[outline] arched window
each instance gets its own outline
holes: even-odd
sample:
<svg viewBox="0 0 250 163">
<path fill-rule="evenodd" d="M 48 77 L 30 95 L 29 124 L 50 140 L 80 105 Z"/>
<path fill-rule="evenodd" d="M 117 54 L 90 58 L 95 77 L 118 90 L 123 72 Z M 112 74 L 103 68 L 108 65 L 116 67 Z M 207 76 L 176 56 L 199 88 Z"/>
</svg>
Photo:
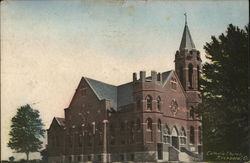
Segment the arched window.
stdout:
<svg viewBox="0 0 250 163">
<path fill-rule="evenodd" d="M 152 98 L 149 94 L 146 98 L 147 106 L 147 110 L 152 110 Z"/>
<path fill-rule="evenodd" d="M 186 133 L 184 127 L 181 128 L 180 137 L 180 143 L 182 144 L 186 144 Z"/>
<path fill-rule="evenodd" d="M 147 130 L 152 131 L 152 119 L 150 118 L 149 117 L 146 121 L 147 126 Z"/>
<path fill-rule="evenodd" d="M 168 126 L 167 123 L 164 127 L 163 132 L 163 142 L 166 143 L 170 143 L 170 138 L 169 134 L 170 136 L 170 131 Z"/>
<path fill-rule="evenodd" d="M 161 124 L 161 120 L 159 118 L 158 122 L 157 127 L 158 125 L 158 131 L 161 131 L 162 129 Z"/>
<path fill-rule="evenodd" d="M 183 72 L 184 74 L 183 70 L 183 66 L 180 66 L 179 71 L 180 79 L 182 86 L 184 82 L 183 75 L 184 77 Z"/>
<path fill-rule="evenodd" d="M 193 79 L 193 65 L 190 63 L 188 66 L 188 77 L 189 81 L 188 79 L 189 83 L 189 88 L 192 89 L 193 87 L 193 82 L 192 84 L 193 80 L 192 77 Z"/>
<path fill-rule="evenodd" d="M 200 68 L 201 67 L 197 66 L 197 85 L 199 91 L 200 89 Z"/>
<path fill-rule="evenodd" d="M 139 117 L 136 121 L 136 130 L 140 130 L 141 126 Z"/>
<path fill-rule="evenodd" d="M 175 125 L 172 130 L 172 131 L 171 135 L 175 137 L 178 137 L 178 131 Z"/>
<path fill-rule="evenodd" d="M 195 115 L 194 111 L 194 107 L 192 106 L 191 105 L 190 114 L 190 118 L 194 119 Z"/>
<path fill-rule="evenodd" d="M 193 144 L 195 143 L 195 136 L 194 127 L 192 126 L 190 126 L 190 143 Z"/>
<path fill-rule="evenodd" d="M 199 126 L 198 131 L 199 140 L 199 144 L 203 143 L 202 142 L 202 135 L 201 126 Z"/>
<path fill-rule="evenodd" d="M 161 108 L 161 100 L 160 96 L 158 96 L 157 101 L 157 108 L 160 112 Z"/>
<path fill-rule="evenodd" d="M 135 139 L 134 129 L 135 125 L 134 121 L 131 121 L 131 125 L 130 136 L 130 140 L 129 141 L 131 144 L 134 143 Z"/>
<path fill-rule="evenodd" d="M 171 88 L 175 90 L 177 89 L 177 81 L 173 76 L 171 79 Z"/>
</svg>

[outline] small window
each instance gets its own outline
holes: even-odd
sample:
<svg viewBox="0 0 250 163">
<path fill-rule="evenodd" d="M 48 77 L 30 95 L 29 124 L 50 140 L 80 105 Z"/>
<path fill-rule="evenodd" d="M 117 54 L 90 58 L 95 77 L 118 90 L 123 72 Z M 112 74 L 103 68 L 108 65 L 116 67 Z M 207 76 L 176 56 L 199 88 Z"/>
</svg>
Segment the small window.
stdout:
<svg viewBox="0 0 250 163">
<path fill-rule="evenodd" d="M 188 77 L 189 85 L 189 89 L 193 89 L 193 65 L 190 63 L 188 66 Z"/>
<path fill-rule="evenodd" d="M 158 95 L 157 102 L 157 108 L 159 112 L 161 109 L 161 99 Z"/>
<path fill-rule="evenodd" d="M 152 98 L 149 94 L 146 98 L 147 106 L 147 110 L 152 110 Z"/>
<path fill-rule="evenodd" d="M 161 124 L 161 120 L 159 118 L 158 123 L 158 131 L 161 131 L 162 129 Z"/>
<path fill-rule="evenodd" d="M 182 127 L 180 134 L 180 144 L 186 144 L 186 133 L 184 128 Z"/>
<path fill-rule="evenodd" d="M 172 76 L 171 80 L 170 84 L 171 82 L 171 88 L 175 90 L 177 89 L 177 80 L 173 77 Z"/>
<path fill-rule="evenodd" d="M 167 123 L 164 127 L 163 132 L 163 141 L 166 145 L 166 143 L 170 143 L 170 138 L 169 134 L 170 136 L 170 131 L 168 126 Z"/>
<path fill-rule="evenodd" d="M 87 88 L 83 87 L 81 89 L 80 87 L 80 91 L 79 89 L 81 96 L 86 96 L 87 92 Z"/>
<path fill-rule="evenodd" d="M 150 118 L 148 118 L 146 122 L 147 124 L 147 130 L 152 131 L 152 119 Z"/>
<path fill-rule="evenodd" d="M 194 119 L 195 117 L 195 111 L 193 106 L 191 106 L 190 113 L 190 118 Z"/>
</svg>

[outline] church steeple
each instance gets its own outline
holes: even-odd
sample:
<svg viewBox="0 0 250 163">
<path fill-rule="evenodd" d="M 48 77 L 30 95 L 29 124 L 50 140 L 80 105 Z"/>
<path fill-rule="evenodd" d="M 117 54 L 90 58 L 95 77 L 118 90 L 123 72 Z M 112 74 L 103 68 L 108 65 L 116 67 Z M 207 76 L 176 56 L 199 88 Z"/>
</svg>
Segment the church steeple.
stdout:
<svg viewBox="0 0 250 163">
<path fill-rule="evenodd" d="M 185 25 L 183 33 L 181 42 L 179 50 L 187 49 L 190 50 L 195 49 L 195 46 L 190 33 L 187 23 L 187 16 L 185 12 L 184 16 L 185 14 Z"/>
<path fill-rule="evenodd" d="M 176 53 L 175 58 L 175 70 L 182 84 L 183 88 L 187 91 L 199 91 L 201 63 L 200 52 L 196 49 L 189 30 L 187 23 L 187 16 L 185 12 L 185 24 L 183 33 L 180 46 Z"/>
</svg>

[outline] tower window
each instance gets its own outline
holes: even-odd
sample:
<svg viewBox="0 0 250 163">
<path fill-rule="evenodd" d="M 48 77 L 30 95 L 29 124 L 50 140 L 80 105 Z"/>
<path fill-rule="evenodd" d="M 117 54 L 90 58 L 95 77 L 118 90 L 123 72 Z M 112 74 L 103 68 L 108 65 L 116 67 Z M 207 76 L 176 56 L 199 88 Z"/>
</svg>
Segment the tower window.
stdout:
<svg viewBox="0 0 250 163">
<path fill-rule="evenodd" d="M 157 102 L 157 108 L 160 112 L 161 108 L 161 99 L 158 95 Z"/>
<path fill-rule="evenodd" d="M 180 66 L 179 71 L 180 80 L 183 87 L 184 85 L 183 86 L 184 82 L 183 75 L 184 77 L 183 72 L 184 74 L 183 70 L 183 66 Z"/>
<path fill-rule="evenodd" d="M 149 94 L 146 98 L 147 106 L 147 110 L 152 110 L 152 98 Z"/>
<path fill-rule="evenodd" d="M 192 89 L 193 89 L 193 66 L 194 65 L 190 64 L 188 66 L 188 74 L 189 84 L 189 88 Z"/>
<path fill-rule="evenodd" d="M 200 89 L 200 68 L 201 67 L 197 66 L 197 85 L 199 91 Z"/>
<path fill-rule="evenodd" d="M 146 121 L 147 126 L 147 130 L 152 131 L 152 119 L 150 118 L 149 117 Z"/>
</svg>

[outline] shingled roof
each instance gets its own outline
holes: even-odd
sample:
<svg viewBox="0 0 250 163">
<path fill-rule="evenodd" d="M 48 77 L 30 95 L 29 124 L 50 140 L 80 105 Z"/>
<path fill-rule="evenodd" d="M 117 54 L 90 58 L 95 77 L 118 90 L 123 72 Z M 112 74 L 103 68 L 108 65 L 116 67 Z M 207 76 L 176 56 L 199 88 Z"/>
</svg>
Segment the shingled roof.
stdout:
<svg viewBox="0 0 250 163">
<path fill-rule="evenodd" d="M 111 101 L 113 105 L 113 109 L 117 110 L 122 106 L 124 106 L 133 103 L 133 82 L 127 83 L 117 86 L 112 85 L 99 81 L 85 77 L 84 77 L 87 82 L 98 98 L 100 100 L 106 99 Z M 171 71 L 167 71 L 162 73 L 162 84 L 166 83 L 169 79 L 170 74 L 174 73 L 173 72 L 172 69 Z M 149 76 L 148 79 L 151 79 L 151 76 Z"/>
<path fill-rule="evenodd" d="M 100 100 L 107 99 L 107 100 L 111 100 L 112 103 L 114 108 L 117 108 L 117 87 L 113 85 L 107 84 L 100 81 L 94 80 L 89 78 L 85 78 L 86 80 L 89 84 L 92 89 Z"/>
<path fill-rule="evenodd" d="M 187 24 L 185 24 L 184 30 L 180 46 L 179 50 L 186 49 L 190 50 L 195 49 L 195 45 L 192 39 L 189 29 Z"/>
</svg>

